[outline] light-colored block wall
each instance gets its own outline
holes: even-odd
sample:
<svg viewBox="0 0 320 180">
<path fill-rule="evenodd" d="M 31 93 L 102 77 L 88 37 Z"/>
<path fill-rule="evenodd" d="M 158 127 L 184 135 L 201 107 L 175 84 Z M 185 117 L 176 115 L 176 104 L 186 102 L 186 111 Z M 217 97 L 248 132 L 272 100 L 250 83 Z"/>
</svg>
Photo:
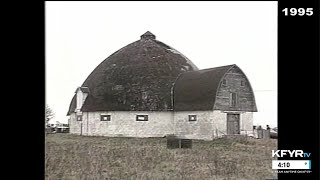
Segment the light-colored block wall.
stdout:
<svg viewBox="0 0 320 180">
<path fill-rule="evenodd" d="M 253 112 L 245 112 L 240 115 L 240 133 L 242 134 L 246 134 L 250 136 L 253 136 Z"/>
<path fill-rule="evenodd" d="M 220 137 L 224 135 L 227 135 L 227 112 L 220 111 L 216 110 L 214 110 L 213 113 L 213 128 L 215 137 Z M 240 116 L 240 134 L 246 134 L 250 136 L 254 135 L 253 134 L 253 112 L 239 112 Z"/>
<path fill-rule="evenodd" d="M 213 133 L 212 129 L 213 121 L 213 115 L 212 111 L 180 111 L 178 112 L 174 112 L 174 119 L 175 135 L 182 138 L 199 139 L 209 140 L 213 139 Z M 189 115 L 197 115 L 197 120 L 195 121 L 189 121 Z"/>
<path fill-rule="evenodd" d="M 76 113 L 71 113 L 70 115 L 70 119 L 69 123 L 70 131 L 71 134 L 81 134 L 81 130 L 80 132 L 81 126 L 81 121 L 77 121 L 76 117 Z"/>
<path fill-rule="evenodd" d="M 214 110 L 213 113 L 213 126 L 214 136 L 215 138 L 220 137 L 224 135 L 227 135 L 227 113 L 222 112 L 224 111 Z"/>
<path fill-rule="evenodd" d="M 70 133 L 75 134 L 81 134 L 81 122 L 82 124 L 82 135 L 97 136 L 114 136 L 137 137 L 162 137 L 168 134 L 174 134 L 183 138 L 210 140 L 214 138 L 222 137 L 223 135 L 227 135 L 227 113 L 219 110 L 212 111 L 190 111 L 170 112 L 166 112 L 128 111 L 130 112 L 122 111 L 96 112 L 83 112 L 82 121 L 77 121 L 75 112 L 70 115 Z M 240 130 L 241 134 L 253 135 L 253 112 L 240 112 Z M 111 115 L 111 121 L 100 121 L 100 114 L 107 114 Z M 148 115 L 148 121 L 136 121 L 136 115 Z M 189 115 L 197 115 L 197 121 L 189 121 Z"/>
<path fill-rule="evenodd" d="M 105 111 L 103 112 L 83 112 L 82 121 L 78 121 L 76 120 L 76 116 L 73 112 L 70 118 L 71 124 L 70 133 L 76 134 L 80 134 L 81 130 L 81 122 L 82 122 L 82 135 L 97 136 L 113 136 L 136 137 L 162 137 L 168 134 L 173 134 L 173 113 L 171 112 L 131 111 Z M 106 114 L 111 115 L 111 121 L 100 121 L 100 114 Z M 136 121 L 136 115 L 148 115 L 148 121 Z"/>
</svg>

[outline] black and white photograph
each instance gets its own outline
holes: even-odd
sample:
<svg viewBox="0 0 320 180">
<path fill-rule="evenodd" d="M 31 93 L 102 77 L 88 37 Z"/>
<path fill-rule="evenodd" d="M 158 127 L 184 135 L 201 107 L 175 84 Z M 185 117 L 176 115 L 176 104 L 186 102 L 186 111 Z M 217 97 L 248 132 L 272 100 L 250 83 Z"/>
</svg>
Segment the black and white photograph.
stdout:
<svg viewBox="0 0 320 180">
<path fill-rule="evenodd" d="M 272 168 L 272 160 L 271 151 L 278 148 L 278 1 L 233 1 L 191 2 L 139 1 L 134 2 L 96 1 L 45 1 L 45 95 L 46 112 L 45 121 L 45 180 L 66 179 L 70 180 L 91 179 L 101 180 L 120 179 L 195 179 L 239 180 L 277 179 L 277 175 Z"/>
</svg>

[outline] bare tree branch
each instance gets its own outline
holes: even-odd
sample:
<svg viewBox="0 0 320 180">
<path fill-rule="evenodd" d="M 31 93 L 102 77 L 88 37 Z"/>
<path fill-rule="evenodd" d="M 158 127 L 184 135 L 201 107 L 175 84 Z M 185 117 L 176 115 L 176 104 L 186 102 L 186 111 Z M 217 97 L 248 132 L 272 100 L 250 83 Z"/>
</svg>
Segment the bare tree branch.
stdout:
<svg viewBox="0 0 320 180">
<path fill-rule="evenodd" d="M 45 115 L 45 119 L 47 124 L 49 121 L 50 120 L 55 116 L 55 114 L 51 108 L 47 105 L 46 104 Z"/>
</svg>

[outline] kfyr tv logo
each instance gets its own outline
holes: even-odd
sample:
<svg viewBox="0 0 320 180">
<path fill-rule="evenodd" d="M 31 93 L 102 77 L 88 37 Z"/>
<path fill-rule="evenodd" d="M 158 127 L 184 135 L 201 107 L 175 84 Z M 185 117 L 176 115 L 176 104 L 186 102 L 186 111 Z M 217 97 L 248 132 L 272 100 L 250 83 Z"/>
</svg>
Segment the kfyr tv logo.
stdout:
<svg viewBox="0 0 320 180">
<path fill-rule="evenodd" d="M 293 157 L 310 157 L 311 155 L 311 153 L 306 153 L 302 150 L 272 150 L 272 157 L 282 157 L 286 156 Z"/>
</svg>

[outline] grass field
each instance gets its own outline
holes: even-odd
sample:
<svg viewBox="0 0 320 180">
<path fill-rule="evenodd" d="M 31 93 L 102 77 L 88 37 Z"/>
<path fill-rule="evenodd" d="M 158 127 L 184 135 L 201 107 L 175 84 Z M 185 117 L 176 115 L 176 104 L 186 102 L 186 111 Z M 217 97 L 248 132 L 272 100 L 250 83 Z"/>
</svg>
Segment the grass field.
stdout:
<svg viewBox="0 0 320 180">
<path fill-rule="evenodd" d="M 193 145 L 192 149 L 166 149 L 166 138 L 125 138 L 89 137 L 66 134 L 46 134 L 45 151 L 45 176 L 47 180 L 84 180 L 139 179 L 193 179 L 197 180 L 208 179 L 223 179 L 227 180 L 232 179 L 254 180 L 265 179 L 276 179 L 277 175 L 272 172 L 271 165 L 271 150 L 277 149 L 277 140 L 272 139 L 268 140 L 244 139 L 236 140 L 224 139 L 220 139 L 212 141 L 193 141 Z"/>
</svg>

